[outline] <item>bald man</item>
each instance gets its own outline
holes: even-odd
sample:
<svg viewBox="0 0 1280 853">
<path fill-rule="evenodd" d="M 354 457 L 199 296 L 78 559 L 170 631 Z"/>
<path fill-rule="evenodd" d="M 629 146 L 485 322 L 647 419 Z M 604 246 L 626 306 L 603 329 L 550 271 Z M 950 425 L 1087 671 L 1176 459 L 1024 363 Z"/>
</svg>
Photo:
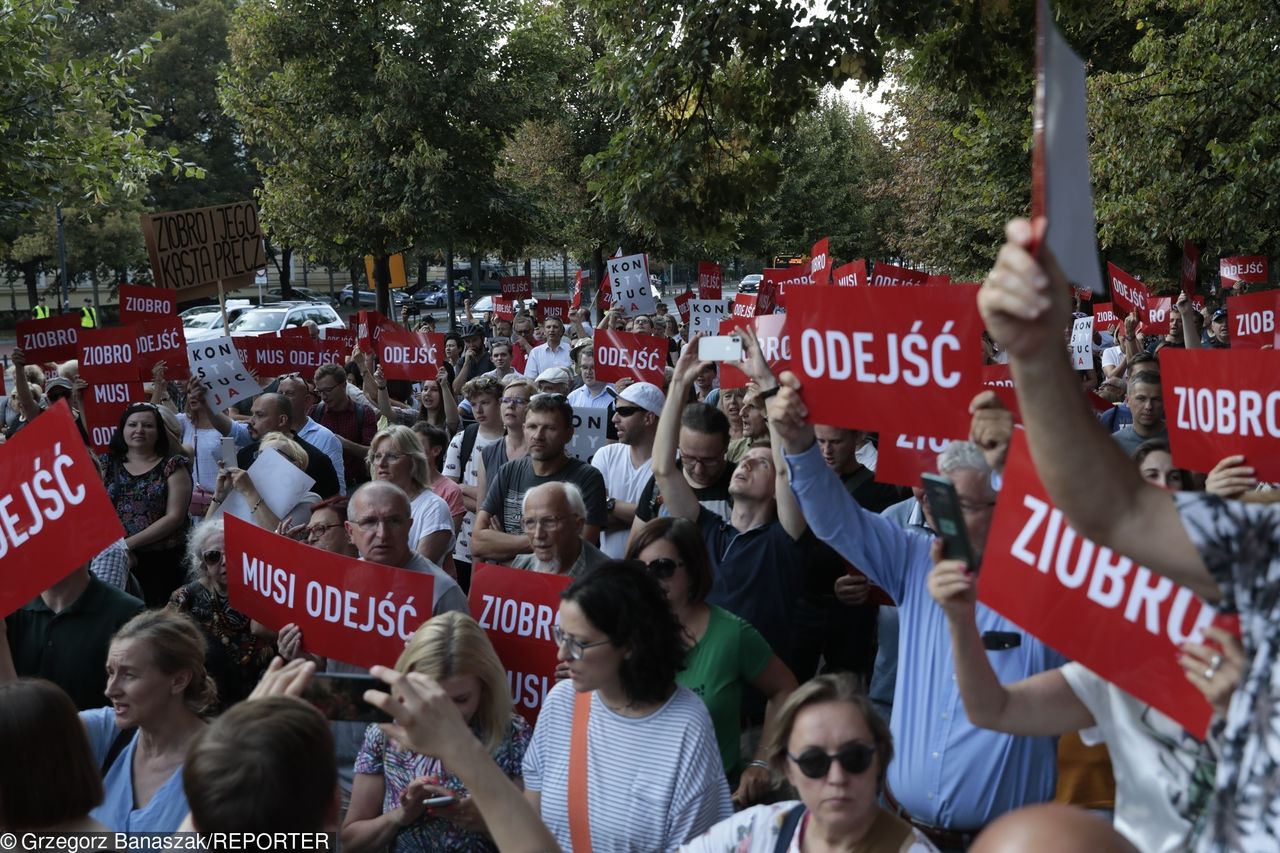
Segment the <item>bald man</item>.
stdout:
<svg viewBox="0 0 1280 853">
<path fill-rule="evenodd" d="M 571 483 L 551 482 L 533 487 L 524 495 L 522 511 L 523 525 L 532 545 L 532 553 L 517 556 L 512 563 L 512 567 L 556 574 L 566 574 L 576 577 L 609 560 L 607 555 L 582 537 L 586 513 L 584 501 L 579 489 Z"/>
<path fill-rule="evenodd" d="M 1052 803 L 1026 807 L 1007 813 L 989 825 L 970 848 L 970 853 L 1102 853 L 1139 853 L 1136 849 L 1103 819 L 1078 808 Z"/>
<path fill-rule="evenodd" d="M 298 443 L 306 453 L 308 461 L 304 472 L 315 480 L 314 491 L 323 499 L 339 494 L 340 486 L 337 472 L 331 459 L 321 450 L 298 435 L 293 428 L 293 404 L 289 397 L 276 393 L 264 393 L 253 399 L 248 428 L 252 442 L 237 452 L 237 465 L 246 471 L 255 461 L 261 438 L 269 432 L 281 432 Z M 238 425 L 232 425 L 234 431 Z"/>
</svg>

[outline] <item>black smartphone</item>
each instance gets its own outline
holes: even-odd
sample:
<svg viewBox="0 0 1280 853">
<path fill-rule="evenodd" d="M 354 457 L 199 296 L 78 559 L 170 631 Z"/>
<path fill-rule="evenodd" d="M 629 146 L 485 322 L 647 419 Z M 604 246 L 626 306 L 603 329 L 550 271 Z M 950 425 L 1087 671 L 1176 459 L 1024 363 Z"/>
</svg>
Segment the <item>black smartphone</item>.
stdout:
<svg viewBox="0 0 1280 853">
<path fill-rule="evenodd" d="M 924 473 L 922 477 L 922 484 L 934 520 L 938 527 L 937 532 L 944 542 L 943 553 L 945 558 L 962 560 L 975 572 L 978 568 L 974 551 L 969 540 L 963 514 L 954 484 L 947 478 L 936 474 Z"/>
<path fill-rule="evenodd" d="M 391 721 L 390 716 L 364 700 L 363 693 L 371 689 L 386 691 L 386 683 L 367 675 L 336 673 L 317 673 L 312 683 L 301 697 L 312 704 L 331 720 L 369 723 Z"/>
</svg>

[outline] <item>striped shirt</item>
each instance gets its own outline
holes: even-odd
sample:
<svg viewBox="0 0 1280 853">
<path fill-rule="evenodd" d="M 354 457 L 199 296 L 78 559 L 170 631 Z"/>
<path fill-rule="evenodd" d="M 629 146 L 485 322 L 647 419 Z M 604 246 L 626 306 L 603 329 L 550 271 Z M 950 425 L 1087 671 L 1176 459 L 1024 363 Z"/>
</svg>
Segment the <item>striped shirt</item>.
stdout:
<svg viewBox="0 0 1280 853">
<path fill-rule="evenodd" d="M 614 713 L 594 694 L 588 730 L 588 791 L 592 847 L 595 853 L 649 853 L 674 850 L 733 813 L 711 720 L 704 704 L 690 690 L 679 687 L 662 708 L 643 718 L 628 718 Z M 545 697 L 532 740 L 524 756 L 524 787 L 541 793 L 541 817 L 566 853 L 572 853 L 568 814 L 568 771 L 575 693 L 571 680 L 559 681 Z"/>
</svg>

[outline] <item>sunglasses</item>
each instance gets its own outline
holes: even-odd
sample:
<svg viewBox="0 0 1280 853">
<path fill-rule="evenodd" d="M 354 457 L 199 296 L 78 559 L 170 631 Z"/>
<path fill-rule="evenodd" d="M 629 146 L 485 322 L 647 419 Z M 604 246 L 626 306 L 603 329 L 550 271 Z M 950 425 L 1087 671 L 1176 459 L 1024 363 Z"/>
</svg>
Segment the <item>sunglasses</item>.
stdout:
<svg viewBox="0 0 1280 853">
<path fill-rule="evenodd" d="M 679 564 L 672 558 L 658 558 L 648 562 L 645 567 L 649 575 L 656 580 L 665 580 L 671 578 Z"/>
<path fill-rule="evenodd" d="M 802 774 L 811 779 L 820 779 L 826 777 L 833 761 L 838 761 L 844 772 L 854 775 L 864 773 L 870 766 L 876 751 L 874 747 L 859 743 L 851 743 L 844 746 L 836 754 L 828 754 L 815 747 L 806 750 L 798 757 L 787 753 L 787 757 L 796 764 Z"/>
<path fill-rule="evenodd" d="M 617 407 L 615 410 L 616 414 L 624 418 L 629 417 L 639 412 L 644 411 L 639 407 Z"/>
<path fill-rule="evenodd" d="M 215 565 L 223 561 L 224 552 L 220 550 L 211 550 L 203 552 L 202 557 L 205 563 L 211 565 Z"/>
</svg>

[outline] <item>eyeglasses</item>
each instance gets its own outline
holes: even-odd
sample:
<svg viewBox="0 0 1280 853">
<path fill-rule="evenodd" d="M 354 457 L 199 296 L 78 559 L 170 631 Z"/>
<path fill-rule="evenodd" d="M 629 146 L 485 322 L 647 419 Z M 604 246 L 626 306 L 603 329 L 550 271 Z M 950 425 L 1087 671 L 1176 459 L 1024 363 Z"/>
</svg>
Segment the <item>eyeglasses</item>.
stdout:
<svg viewBox="0 0 1280 853">
<path fill-rule="evenodd" d="M 371 458 L 372 464 L 377 464 L 384 461 L 390 464 L 395 464 L 403 458 L 405 458 L 405 454 L 393 453 L 389 451 L 384 453 L 376 453 Z"/>
<path fill-rule="evenodd" d="M 363 532 L 368 533 L 373 533 L 381 524 L 389 528 L 401 526 L 409 522 L 410 519 L 397 516 L 392 516 L 384 518 L 374 517 L 351 521 Z"/>
<path fill-rule="evenodd" d="M 598 646 L 606 645 L 611 642 L 607 639 L 591 643 L 584 643 L 563 631 L 558 624 L 552 627 L 552 636 L 557 646 L 563 649 L 570 661 L 575 662 L 582 660 L 587 649 Z"/>
<path fill-rule="evenodd" d="M 851 743 L 844 746 L 836 754 L 828 754 L 815 747 L 806 750 L 798 757 L 787 753 L 787 757 L 796 764 L 803 775 L 811 779 L 821 779 L 827 775 L 833 761 L 837 761 L 845 772 L 854 775 L 861 774 L 869 768 L 876 751 L 874 747 L 859 743 Z"/>
<path fill-rule="evenodd" d="M 522 523 L 523 529 L 528 533 L 534 532 L 538 527 L 542 527 L 546 529 L 550 532 L 557 530 L 570 517 L 564 516 L 554 516 L 556 517 L 533 518 L 527 517 L 523 518 Z"/>
<path fill-rule="evenodd" d="M 672 577 L 676 569 L 680 564 L 676 560 L 664 557 L 655 559 L 648 562 L 645 566 L 646 570 L 650 576 L 656 580 L 660 581 L 668 579 Z"/>
<path fill-rule="evenodd" d="M 680 459 L 682 463 L 692 466 L 707 467 L 723 462 L 723 456 L 693 456 L 680 451 Z"/>
<path fill-rule="evenodd" d="M 500 403 L 505 405 L 522 406 L 527 405 L 529 401 L 520 397 L 509 397 L 505 396 L 500 398 Z"/>
<path fill-rule="evenodd" d="M 317 540 L 331 529 L 342 526 L 340 522 L 328 524 L 317 524 L 311 525 L 306 528 L 307 537 L 309 541 Z"/>
<path fill-rule="evenodd" d="M 320 394 L 327 394 L 332 392 L 342 386 L 336 384 L 326 387 L 322 387 L 317 384 L 313 387 L 315 391 Z"/>
<path fill-rule="evenodd" d="M 221 550 L 210 550 L 202 553 L 202 557 L 205 563 L 209 565 L 216 565 L 224 560 L 224 552 Z"/>
<path fill-rule="evenodd" d="M 639 412 L 644 411 L 641 407 L 617 407 L 615 410 L 616 414 L 624 418 L 629 417 Z"/>
</svg>

